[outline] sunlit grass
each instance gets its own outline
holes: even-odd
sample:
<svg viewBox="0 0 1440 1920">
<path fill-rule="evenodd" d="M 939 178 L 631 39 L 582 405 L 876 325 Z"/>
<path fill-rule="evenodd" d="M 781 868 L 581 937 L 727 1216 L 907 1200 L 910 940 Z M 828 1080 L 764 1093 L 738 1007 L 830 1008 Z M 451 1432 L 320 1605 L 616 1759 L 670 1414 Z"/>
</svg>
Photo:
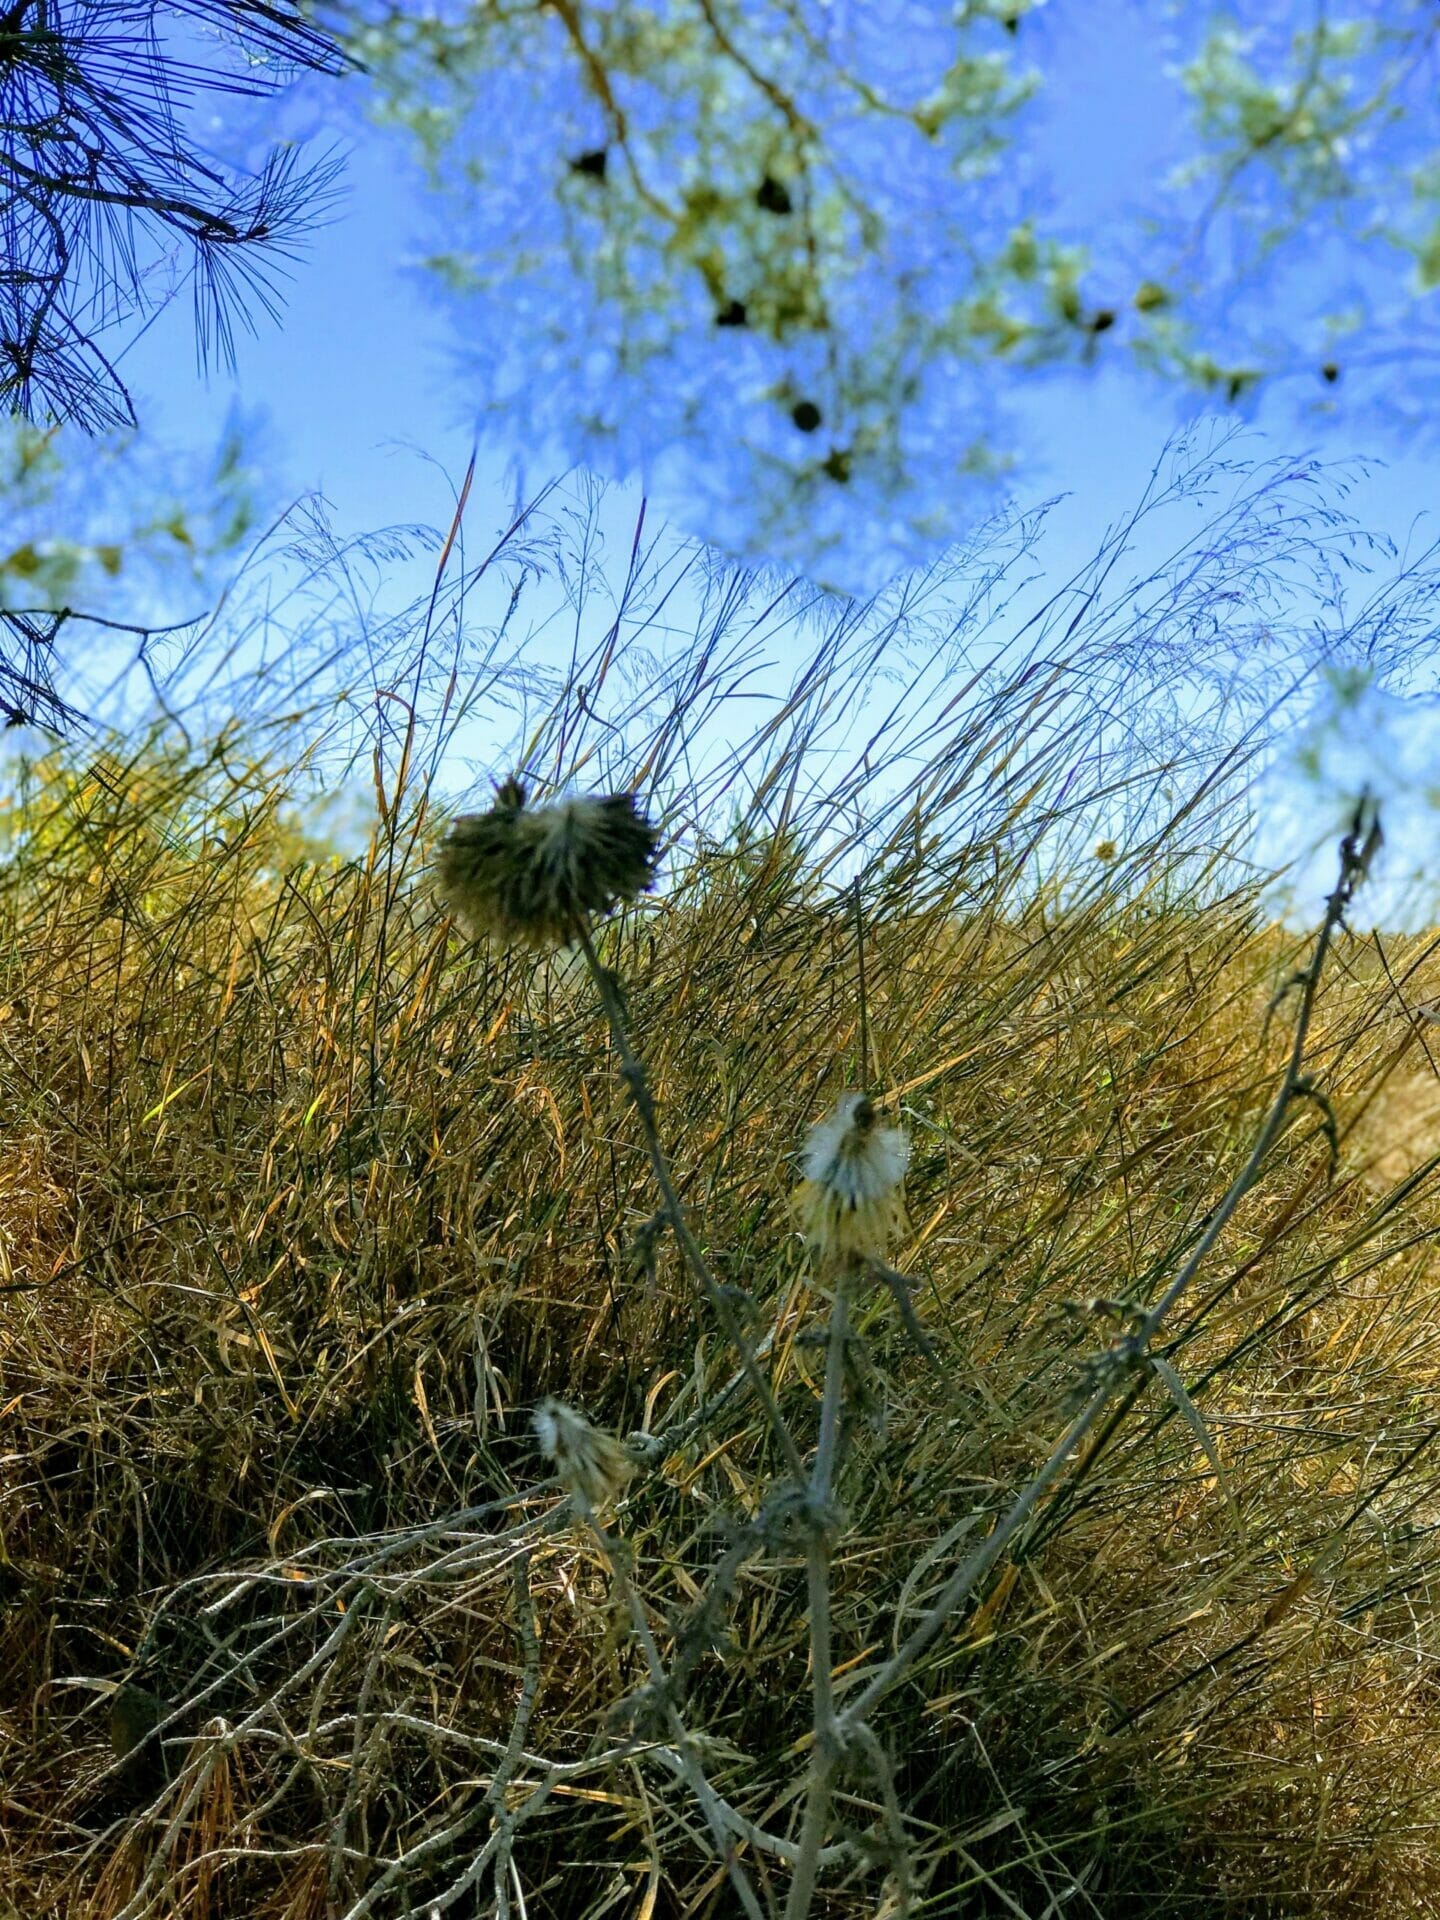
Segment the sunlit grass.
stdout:
<svg viewBox="0 0 1440 1920">
<path fill-rule="evenodd" d="M 0 1198 L 3 1885 L 16 1911 L 102 1919 L 506 1911 L 553 1915 L 731 1913 L 733 1896 L 648 1683 L 604 1537 L 622 1549 L 710 1783 L 762 1840 L 738 1845 L 764 1899 L 782 1906 L 811 1726 L 804 1548 L 773 1518 L 782 1454 L 670 1235 L 600 1002 L 582 964 L 472 944 L 440 910 L 429 867 L 442 815 L 417 770 L 359 860 L 328 858 L 286 815 L 287 777 L 233 738 L 56 760 L 33 769 L 0 891 L 0 1080 L 8 1119 Z M 617 975 L 686 1217 L 802 1445 L 814 1444 L 828 1303 L 790 1212 L 806 1130 L 860 1084 L 913 1141 L 897 1267 L 912 1278 L 917 1337 L 882 1283 L 854 1299 L 831 1612 L 835 1689 L 894 1646 L 1054 1443 L 1089 1358 L 1175 1274 L 1243 1160 L 1286 1058 L 1289 980 L 1307 944 L 1266 926 L 1220 856 L 1239 830 L 1219 764 L 1129 761 L 1123 781 L 1176 795 L 1093 856 L 1121 777 L 1093 747 L 1068 664 L 1021 664 L 893 755 L 875 734 L 872 826 L 847 845 L 837 822 L 868 794 L 860 772 L 814 768 L 824 653 L 804 697 L 732 780 L 730 822 L 689 812 L 672 712 L 633 748 L 669 837 L 660 886 L 597 933 L 598 958 Z M 890 1755 L 914 1913 L 1356 1915 L 1440 1910 L 1440 1710 L 1436 1703 L 1437 1213 L 1433 943 L 1343 940 L 1320 984 L 1306 1100 L 1159 1343 L 1204 1421 L 1205 1440 L 1156 1381 L 1123 1396 L 1022 1540 L 872 1721 Z M 536 1446 L 530 1419 L 555 1394 L 612 1434 L 655 1437 L 603 1537 L 581 1524 Z M 819 1913 L 883 1912 L 897 1817 L 859 1770 L 841 1776 L 839 1810 L 860 1851 L 822 1874 Z M 106 1692 L 131 1680 L 174 1705 L 165 1762 L 112 1770 Z M 583 746 L 550 721 L 556 759 Z"/>
</svg>

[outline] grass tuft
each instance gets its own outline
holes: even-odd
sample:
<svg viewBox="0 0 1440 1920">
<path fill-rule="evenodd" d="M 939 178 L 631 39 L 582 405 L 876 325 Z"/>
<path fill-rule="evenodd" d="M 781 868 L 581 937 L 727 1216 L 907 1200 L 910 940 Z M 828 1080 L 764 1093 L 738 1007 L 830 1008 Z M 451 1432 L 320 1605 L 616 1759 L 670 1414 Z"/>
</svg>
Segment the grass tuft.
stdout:
<svg viewBox="0 0 1440 1920">
<path fill-rule="evenodd" d="M 40 768 L 16 810 L 0 890 L 0 1077 L 7 1119 L 0 1201 L 0 1765 L 4 1883 L 15 1910 L 70 1920 L 310 1920 L 492 1911 L 568 1920 L 780 1910 L 805 1838 L 805 1760 L 1044 1461 L 1098 1358 L 1166 1293 L 1243 1163 L 1287 1065 L 1290 983 L 1309 946 L 1262 923 L 1251 888 L 1220 885 L 1225 762 L 1167 771 L 1181 798 L 1092 855 L 1112 767 L 1085 755 L 1058 665 L 988 682 L 891 782 L 806 787 L 825 710 L 821 670 L 702 831 L 678 784 L 653 787 L 668 837 L 660 885 L 594 933 L 589 955 L 516 953 L 464 936 L 437 904 L 431 861 L 441 825 L 422 782 L 391 793 L 367 856 L 338 862 L 296 837 L 283 781 L 228 741 Z M 817 1914 L 1363 1915 L 1439 1913 L 1440 1294 L 1435 942 L 1340 939 L 1315 994 L 1305 1096 L 1138 1371 L 976 1591 L 827 1765 L 834 1821 L 813 1853 Z M 814 1122 L 861 1083 L 910 1142 L 902 1240 L 835 1275 L 797 1233 L 790 1202 Z M 532 1418 L 550 1396 L 582 1411 L 605 1442 L 605 1519 L 569 1495 L 536 1446 Z M 656 1139 L 612 1050 L 620 1033 L 642 1063 Z M 639 763 L 675 766 L 673 714 L 661 712 Z M 815 1595 L 825 1592 L 829 1684 L 814 1688 Z M 660 1141 L 694 1256 L 654 1180 Z M 872 806 L 864 842 L 841 832 L 856 799 Z M 153 1703 L 115 1740 L 116 1700 Z M 822 1437 L 806 1493 L 782 1436 L 808 1459 Z"/>
</svg>

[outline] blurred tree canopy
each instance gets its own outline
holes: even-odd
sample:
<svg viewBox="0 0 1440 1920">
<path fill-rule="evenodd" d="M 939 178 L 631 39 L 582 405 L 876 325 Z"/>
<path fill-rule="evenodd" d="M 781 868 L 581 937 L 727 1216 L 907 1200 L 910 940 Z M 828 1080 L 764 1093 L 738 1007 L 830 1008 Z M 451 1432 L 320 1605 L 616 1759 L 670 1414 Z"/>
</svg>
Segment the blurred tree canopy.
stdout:
<svg viewBox="0 0 1440 1920">
<path fill-rule="evenodd" d="M 645 6 L 602 0 L 318 0 L 314 10 L 370 72 L 373 110 L 412 135 L 440 195 L 429 264 L 455 316 L 472 398 L 510 446 L 552 450 L 612 475 L 640 476 L 657 504 L 690 531 L 750 561 L 777 561 L 846 591 L 865 591 L 935 554 L 989 511 L 1023 458 L 1026 426 L 1016 402 L 1056 381 L 1122 365 L 1182 414 L 1253 406 L 1270 393 L 1301 417 L 1357 410 L 1414 428 L 1431 420 L 1440 358 L 1440 152 L 1433 105 L 1440 12 L 1430 0 L 1334 9 L 1324 0 L 1225 10 L 1189 0 L 653 0 Z M 1090 156 L 1045 136 L 1048 104 L 1071 105 L 1097 43 L 1116 99 L 1166 87 L 1174 157 L 1102 216 L 1081 192 Z"/>
<path fill-rule="evenodd" d="M 181 636 L 198 625 L 215 590 L 216 572 L 257 529 L 257 472 L 244 428 L 234 420 L 208 457 L 170 455 L 132 434 L 112 433 L 87 442 L 76 428 L 38 428 L 14 419 L 0 422 L 0 729 L 36 722 L 62 732 L 73 722 L 76 684 L 125 657 L 147 668 L 163 631 L 172 653 Z M 86 634 L 78 656 L 72 652 L 65 691 L 56 686 L 56 653 L 78 629 Z M 191 618 L 175 626 L 170 609 L 187 603 Z"/>
<path fill-rule="evenodd" d="M 638 480 L 674 524 L 750 564 L 775 563 L 839 591 L 865 594 L 970 533 L 1025 471 L 1030 401 L 1120 367 L 1180 416 L 1273 403 L 1306 425 L 1343 417 L 1416 433 L 1431 430 L 1440 364 L 1440 148 L 1432 106 L 1440 13 L 1431 0 L 1339 11 L 1313 0 L 1228 12 L 1198 0 L 473 0 L 0 0 L 0 381 L 12 414 L 95 432 L 131 423 L 134 411 L 107 341 L 189 282 L 201 353 L 229 351 L 235 322 L 275 303 L 274 271 L 325 206 L 334 163 L 304 158 L 311 133 L 368 117 L 420 154 L 430 179 L 428 274 L 462 341 L 459 392 L 504 450 Z M 1099 49 L 1115 98 L 1163 90 L 1169 155 L 1102 215 L 1082 189 L 1089 156 L 1056 139 L 1046 112 L 1075 105 Z M 33 665 L 54 636 L 42 626 L 20 635 Z"/>
</svg>

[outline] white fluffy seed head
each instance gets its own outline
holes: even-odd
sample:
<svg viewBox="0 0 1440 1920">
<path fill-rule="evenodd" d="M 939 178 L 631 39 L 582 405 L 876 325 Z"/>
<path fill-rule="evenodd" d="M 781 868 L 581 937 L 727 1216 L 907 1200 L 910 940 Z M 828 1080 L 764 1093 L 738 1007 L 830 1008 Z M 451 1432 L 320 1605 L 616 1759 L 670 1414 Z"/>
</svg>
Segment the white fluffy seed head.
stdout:
<svg viewBox="0 0 1440 1920">
<path fill-rule="evenodd" d="M 906 1225 L 902 1186 L 910 1155 L 910 1139 L 902 1129 L 880 1125 L 872 1100 L 862 1092 L 844 1094 L 830 1114 L 810 1130 L 802 1160 L 805 1178 L 792 1203 L 797 1223 L 814 1250 L 823 1257 L 886 1258 L 890 1242 Z"/>
<path fill-rule="evenodd" d="M 612 1504 L 622 1496 L 637 1469 L 621 1443 L 594 1425 L 576 1409 L 550 1396 L 540 1402 L 533 1417 L 533 1426 L 542 1452 L 553 1464 L 570 1493 L 583 1505 L 594 1510 Z"/>
<path fill-rule="evenodd" d="M 855 1204 L 881 1199 L 899 1188 L 908 1167 L 911 1140 L 902 1129 L 879 1125 L 874 1107 L 867 1094 L 853 1092 L 843 1095 L 832 1112 L 810 1130 L 802 1163 L 807 1179 L 833 1193 L 838 1199 Z"/>
</svg>

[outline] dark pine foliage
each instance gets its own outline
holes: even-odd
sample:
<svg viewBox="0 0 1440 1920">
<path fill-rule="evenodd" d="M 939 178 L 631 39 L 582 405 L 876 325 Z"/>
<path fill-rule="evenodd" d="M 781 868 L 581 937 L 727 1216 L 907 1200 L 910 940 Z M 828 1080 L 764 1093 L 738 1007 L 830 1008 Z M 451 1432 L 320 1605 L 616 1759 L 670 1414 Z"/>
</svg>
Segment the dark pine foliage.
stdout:
<svg viewBox="0 0 1440 1920">
<path fill-rule="evenodd" d="M 9 415 L 96 432 L 136 424 L 110 342 L 118 327 L 142 320 L 187 279 L 192 289 L 201 358 L 230 358 L 235 321 L 277 305 L 276 276 L 303 233 L 322 215 L 335 181 L 335 159 L 302 160 L 297 147 L 281 145 L 254 174 L 218 163 L 194 136 L 199 112 L 223 112 L 228 100 L 270 96 L 301 72 L 340 74 L 346 63 L 333 42 L 285 0 L 19 0 L 0 7 L 0 399 Z M 48 667 L 63 614 L 0 614 L 0 699 L 7 714 L 64 719 Z"/>
</svg>

